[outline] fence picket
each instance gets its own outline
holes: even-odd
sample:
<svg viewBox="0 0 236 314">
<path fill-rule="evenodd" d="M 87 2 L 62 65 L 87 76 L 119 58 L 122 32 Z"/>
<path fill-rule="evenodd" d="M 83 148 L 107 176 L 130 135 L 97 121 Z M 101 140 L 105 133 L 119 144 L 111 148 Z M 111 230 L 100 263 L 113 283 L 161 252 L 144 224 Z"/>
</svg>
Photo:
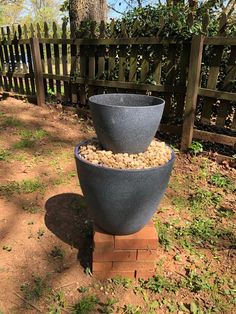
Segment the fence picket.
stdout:
<svg viewBox="0 0 236 314">
<path fill-rule="evenodd" d="M 104 79 L 105 77 L 105 65 L 106 47 L 103 45 L 99 45 L 98 48 L 98 65 L 97 78 L 100 79 Z M 99 38 L 105 38 L 105 29 L 106 27 L 104 21 L 101 21 L 99 28 L 100 31 Z"/>
<path fill-rule="evenodd" d="M 112 80 L 111 81 L 115 79 L 115 72 L 116 62 L 115 57 L 116 59 L 116 54 L 117 46 L 115 45 L 109 45 L 109 51 L 108 68 L 108 80 Z M 110 24 L 111 32 L 111 38 L 115 37 L 114 36 L 114 27 L 115 23 L 113 19 Z"/>
<path fill-rule="evenodd" d="M 6 44 L 3 45 L 4 49 L 5 61 L 7 65 L 6 72 L 10 72 L 11 71 L 10 67 L 10 63 L 11 63 L 9 54 L 8 49 L 8 45 Z M 13 91 L 13 85 L 12 78 L 10 75 L 6 78 L 8 78 L 8 91 Z M 6 36 L 5 31 L 3 27 L 1 28 L 2 36 L 5 40 Z"/>
<path fill-rule="evenodd" d="M 58 44 L 54 44 L 53 47 L 54 47 L 54 51 L 55 69 L 55 73 L 56 75 L 60 75 L 60 65 L 59 50 L 59 46 Z M 61 81 L 57 80 L 56 81 L 56 96 L 58 101 L 62 100 L 61 99 Z M 53 38 L 56 39 L 58 38 L 57 30 L 57 26 L 55 22 L 53 22 Z"/>
<path fill-rule="evenodd" d="M 212 50 L 212 57 L 211 59 L 209 72 L 207 84 L 207 88 L 210 89 L 216 89 L 217 82 L 218 78 L 220 65 L 224 49 L 224 46 L 214 46 Z M 205 99 L 203 106 L 202 113 L 201 122 L 205 124 L 210 124 L 211 122 L 211 117 L 213 106 L 215 102 L 215 100 L 211 98 L 212 99 Z M 220 23 L 218 35 L 224 35 L 225 33 L 225 28 L 227 21 L 227 17 L 225 13 L 222 13 L 220 20 Z"/>
<path fill-rule="evenodd" d="M 123 45 L 120 45 L 119 48 L 119 69 L 118 80 L 121 81 L 125 81 L 125 75 L 127 63 L 126 65 L 127 50 L 127 47 Z M 126 31 L 126 27 L 124 19 L 121 24 L 121 32 L 122 38 L 126 38 L 128 37 Z"/>
<path fill-rule="evenodd" d="M 67 76 L 68 74 L 67 61 L 67 44 L 62 44 L 62 69 L 63 75 Z M 66 103 L 68 100 L 69 102 L 69 86 L 68 82 L 64 81 L 64 93 Z M 62 25 L 62 39 L 66 39 L 67 37 L 67 23 L 65 20 Z"/>
<path fill-rule="evenodd" d="M 29 73 L 33 74 L 33 69 L 31 53 L 31 49 L 29 44 L 26 44 L 26 51 L 27 59 L 29 66 Z M 30 78 L 31 88 L 31 94 L 35 95 L 35 82 L 33 77 Z M 28 30 L 26 25 L 24 25 L 24 35 L 27 40 L 28 38 Z"/>
<path fill-rule="evenodd" d="M 25 75 L 28 71 L 27 63 L 26 60 L 26 56 L 24 44 L 20 44 L 20 51 L 22 63 L 23 72 Z M 25 93 L 28 95 L 30 95 L 30 91 L 29 80 L 26 76 L 24 79 L 25 87 Z M 20 25 L 18 25 L 18 36 L 19 40 L 22 39 L 22 29 Z"/>
<path fill-rule="evenodd" d="M 175 63 L 176 57 L 176 52 L 177 48 L 176 44 L 170 44 L 168 47 L 168 51 L 167 55 L 166 66 L 164 67 L 164 71 L 166 74 L 166 79 L 164 84 L 167 85 L 173 85 L 174 83 L 175 76 L 176 70 L 176 61 Z M 172 109 L 172 102 L 173 104 L 172 94 L 169 93 L 165 95 L 165 107 L 164 111 L 163 116 L 165 119 L 169 119 Z"/>
<path fill-rule="evenodd" d="M 228 62 L 227 71 L 226 69 L 226 74 L 223 85 L 223 90 L 229 91 L 232 89 L 233 81 L 235 80 L 236 76 L 236 66 L 235 62 L 236 58 L 236 46 L 231 46 L 231 50 Z M 233 109 L 229 102 L 221 99 L 220 104 L 217 113 L 216 121 L 216 125 L 222 127 L 224 126 L 227 118 L 230 113 L 232 116 L 232 109 Z"/>
<path fill-rule="evenodd" d="M 4 53 L 4 48 L 1 43 L 0 46 L 0 58 L 1 68 L 1 72 L 5 72 L 6 70 L 5 66 Z M 1 76 L 1 81 L 2 81 L 1 83 L 2 89 L 7 91 L 8 89 L 8 85 L 7 78 L 4 74 L 2 75 Z M 1 35 L 1 41 L 3 41 L 2 34 L 1 32 L 0 37 Z"/>
<path fill-rule="evenodd" d="M 51 46 L 50 44 L 46 43 L 46 48 L 47 66 L 47 73 L 53 73 L 52 63 L 52 59 Z M 44 25 L 44 34 L 45 38 L 49 38 L 49 30 L 47 22 L 45 22 Z M 50 92 L 54 92 L 54 83 L 52 79 L 49 79 L 49 86 Z"/>
<path fill-rule="evenodd" d="M 13 30 L 14 37 L 13 40 L 14 42 L 15 56 L 16 69 L 18 73 L 21 72 L 21 65 L 20 58 L 19 47 L 17 35 L 16 31 L 13 27 L 12 31 Z M 23 94 L 25 93 L 24 88 L 23 80 L 20 76 L 19 78 L 19 91 L 22 95 Z"/>
</svg>

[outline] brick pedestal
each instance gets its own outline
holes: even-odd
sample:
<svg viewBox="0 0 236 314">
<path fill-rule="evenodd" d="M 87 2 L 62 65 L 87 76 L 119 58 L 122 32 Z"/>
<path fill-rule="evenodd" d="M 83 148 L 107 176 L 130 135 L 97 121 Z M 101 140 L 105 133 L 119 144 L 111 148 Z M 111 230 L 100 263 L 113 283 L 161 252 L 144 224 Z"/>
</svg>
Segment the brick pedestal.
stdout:
<svg viewBox="0 0 236 314">
<path fill-rule="evenodd" d="M 158 239 L 156 230 L 152 222 L 149 222 L 145 227 L 135 234 L 123 236 L 115 236 L 106 234 L 94 225 L 94 240 L 93 261 L 92 270 L 95 278 L 100 279 L 112 278 L 118 275 L 131 278 L 142 278 L 146 279 L 154 275 L 155 263 L 157 259 L 157 249 Z"/>
</svg>

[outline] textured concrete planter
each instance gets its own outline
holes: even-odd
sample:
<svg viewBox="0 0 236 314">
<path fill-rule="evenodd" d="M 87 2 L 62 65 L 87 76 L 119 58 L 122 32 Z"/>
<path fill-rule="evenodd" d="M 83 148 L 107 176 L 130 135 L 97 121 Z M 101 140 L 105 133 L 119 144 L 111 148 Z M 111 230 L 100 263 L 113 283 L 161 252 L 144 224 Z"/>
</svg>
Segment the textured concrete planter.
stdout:
<svg viewBox="0 0 236 314">
<path fill-rule="evenodd" d="M 98 138 L 104 149 L 112 151 L 116 153 L 120 152 L 137 153 L 145 151 L 154 137 L 159 126 L 162 116 L 165 102 L 160 98 L 149 96 L 134 94 L 102 94 L 88 98 L 94 125 Z"/>
<path fill-rule="evenodd" d="M 90 214 L 96 224 L 104 231 L 110 234 L 119 235 L 131 234 L 141 229 L 150 219 L 156 210 L 166 189 L 169 180 L 175 157 L 173 150 L 171 160 L 164 165 L 159 167 L 140 170 L 132 170 L 126 169 L 124 170 L 116 169 L 95 165 L 81 158 L 78 153 L 80 146 L 86 144 L 86 140 L 76 146 L 75 151 L 75 156 L 78 175 L 81 187 L 89 208 Z"/>
</svg>

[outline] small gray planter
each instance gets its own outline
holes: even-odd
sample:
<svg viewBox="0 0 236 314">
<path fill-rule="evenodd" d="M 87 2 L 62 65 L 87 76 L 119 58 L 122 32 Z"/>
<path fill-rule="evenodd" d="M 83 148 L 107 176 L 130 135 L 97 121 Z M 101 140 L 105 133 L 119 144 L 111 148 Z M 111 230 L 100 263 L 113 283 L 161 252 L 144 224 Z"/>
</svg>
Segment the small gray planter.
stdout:
<svg viewBox="0 0 236 314">
<path fill-rule="evenodd" d="M 101 94 L 89 98 L 89 104 L 95 129 L 99 140 L 104 149 L 112 151 L 116 153 L 120 152 L 135 153 L 145 152 L 155 135 L 161 120 L 164 108 L 165 102 L 160 98 L 149 96 L 134 94 Z"/>
<path fill-rule="evenodd" d="M 83 193 L 88 205 L 89 212 L 95 223 L 98 226 L 107 233 L 117 235 L 131 234 L 139 230 L 149 221 L 156 210 L 162 198 L 168 184 L 175 157 L 173 150 L 171 160 L 162 166 L 153 168 L 138 170 L 133 170 L 127 169 L 123 170 L 110 168 L 92 164 L 79 156 L 79 149 L 81 145 L 85 145 L 88 141 L 83 141 L 76 146 L 75 151 L 75 156 L 78 175 L 80 183 Z"/>
</svg>

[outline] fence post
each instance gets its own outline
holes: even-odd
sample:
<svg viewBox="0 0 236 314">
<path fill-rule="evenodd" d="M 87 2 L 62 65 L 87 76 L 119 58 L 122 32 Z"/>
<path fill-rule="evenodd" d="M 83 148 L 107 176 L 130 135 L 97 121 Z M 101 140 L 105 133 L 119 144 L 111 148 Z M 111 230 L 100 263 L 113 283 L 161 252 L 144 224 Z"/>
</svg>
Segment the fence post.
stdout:
<svg viewBox="0 0 236 314">
<path fill-rule="evenodd" d="M 188 148 L 192 141 L 194 122 L 196 108 L 198 93 L 200 76 L 202 56 L 204 37 L 203 35 L 197 35 L 193 36 L 191 46 L 190 58 L 188 74 L 188 82 L 186 94 L 186 99 L 185 103 L 184 116 L 183 128 L 182 133 L 181 148 L 182 152 Z"/>
<path fill-rule="evenodd" d="M 42 64 L 41 60 L 39 43 L 39 39 L 34 37 L 31 37 L 30 39 L 30 43 L 32 55 L 34 72 L 35 83 L 36 85 L 36 91 L 37 103 L 40 107 L 41 106 L 45 105 L 45 99 L 44 84 L 43 79 Z"/>
</svg>

